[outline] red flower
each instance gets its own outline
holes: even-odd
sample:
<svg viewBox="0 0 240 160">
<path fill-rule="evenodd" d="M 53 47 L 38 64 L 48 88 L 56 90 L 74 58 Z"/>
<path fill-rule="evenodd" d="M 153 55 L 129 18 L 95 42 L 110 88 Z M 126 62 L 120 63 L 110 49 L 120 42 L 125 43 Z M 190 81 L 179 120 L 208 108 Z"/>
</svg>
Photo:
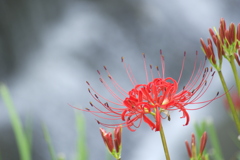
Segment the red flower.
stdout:
<svg viewBox="0 0 240 160">
<path fill-rule="evenodd" d="M 185 53 L 179 78 L 177 81 L 170 77 L 165 78 L 164 74 L 165 70 L 164 57 L 160 50 L 160 57 L 162 68 L 161 74 L 158 67 L 156 67 L 158 74 L 158 78 L 154 78 L 153 73 L 152 65 L 150 65 L 150 74 L 152 78 L 150 82 L 146 65 L 145 55 L 143 54 L 145 72 L 147 84 L 139 84 L 137 83 L 129 66 L 126 65 L 123 58 L 121 59 L 130 80 L 134 87 L 128 92 L 123 89 L 115 80 L 111 75 L 107 68 L 104 66 L 105 71 L 107 72 L 108 76 L 114 87 L 111 87 L 102 77 L 99 70 L 97 71 L 100 76 L 100 81 L 116 101 L 110 100 L 104 97 L 93 89 L 89 82 L 87 82 L 90 88 L 89 91 L 93 98 L 105 108 L 105 110 L 95 106 L 91 101 L 90 104 L 95 110 L 91 110 L 87 107 L 86 110 L 79 109 L 93 114 L 101 118 L 111 120 L 121 121 L 120 123 L 108 124 L 103 123 L 97 120 L 98 123 L 106 127 L 112 128 L 116 126 L 122 125 L 122 127 L 128 127 L 129 130 L 134 131 L 133 127 L 138 128 L 143 121 L 150 126 L 152 130 L 159 131 L 160 129 L 161 119 L 167 117 L 170 121 L 170 116 L 169 111 L 178 110 L 184 114 L 181 118 L 187 119 L 185 125 L 188 125 L 190 118 L 187 110 L 194 110 L 199 109 L 207 105 L 216 98 L 201 102 L 198 102 L 199 98 L 205 93 L 212 81 L 214 73 L 212 69 L 204 68 L 206 60 L 200 64 L 198 69 L 196 69 L 197 59 L 197 53 L 192 73 L 188 82 L 182 90 L 179 90 L 178 85 L 180 81 L 184 67 L 186 53 Z M 190 104 L 204 104 L 200 107 L 196 108 L 187 108 L 185 107 Z M 207 78 L 210 78 L 209 82 L 207 84 Z M 118 90 L 118 93 L 114 92 Z"/>
</svg>

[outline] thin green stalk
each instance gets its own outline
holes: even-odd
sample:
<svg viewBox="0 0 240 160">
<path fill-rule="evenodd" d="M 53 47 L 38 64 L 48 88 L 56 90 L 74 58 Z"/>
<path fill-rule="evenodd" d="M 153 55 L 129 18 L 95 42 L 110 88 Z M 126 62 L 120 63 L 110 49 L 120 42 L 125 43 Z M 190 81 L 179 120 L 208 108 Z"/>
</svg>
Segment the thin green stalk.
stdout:
<svg viewBox="0 0 240 160">
<path fill-rule="evenodd" d="M 230 108 L 234 121 L 237 127 L 238 132 L 240 135 L 240 121 L 239 121 L 237 113 L 233 103 L 228 89 L 224 78 L 221 71 L 222 70 L 218 71 L 219 76 L 225 92 Z"/>
<path fill-rule="evenodd" d="M 215 128 L 213 122 L 209 122 L 207 127 L 208 133 L 210 138 L 209 138 L 211 142 L 212 147 L 214 150 L 214 155 L 213 153 L 214 159 L 220 160 L 223 160 L 224 159 L 222 153 L 219 142 L 217 135 L 216 129 Z"/>
<path fill-rule="evenodd" d="M 85 124 L 85 120 L 82 114 L 78 114 L 76 111 L 75 116 L 76 120 L 77 136 L 78 134 L 77 143 L 77 155 L 76 160 L 81 160 L 88 159 L 88 153 L 86 143 L 86 133 Z"/>
<path fill-rule="evenodd" d="M 8 90 L 6 86 L 2 84 L 0 84 L 0 93 L 5 104 L 7 109 L 8 109 L 9 114 L 11 122 L 14 132 L 16 138 L 17 144 L 20 154 L 21 160 L 30 160 L 31 158 L 30 146 L 29 145 L 25 134 L 19 117 L 16 111 L 13 103 L 10 97 L 9 91 Z"/>
<path fill-rule="evenodd" d="M 161 123 L 160 125 L 160 134 L 162 142 L 163 147 L 164 149 L 166 160 L 170 160 L 170 155 L 169 154 L 167 145 L 165 136 L 164 131 Z"/>
<path fill-rule="evenodd" d="M 231 58 L 230 62 L 232 70 L 233 70 L 234 78 L 236 83 L 237 91 L 238 89 L 238 94 L 240 97 L 240 83 L 239 79 L 238 74 L 234 60 L 234 56 L 233 58 Z"/>
<path fill-rule="evenodd" d="M 56 160 L 57 158 L 55 157 L 57 157 L 54 150 L 51 140 L 51 139 L 46 126 L 43 124 L 42 127 L 43 132 L 46 143 L 47 142 L 49 153 L 50 151 L 51 160 Z"/>
</svg>

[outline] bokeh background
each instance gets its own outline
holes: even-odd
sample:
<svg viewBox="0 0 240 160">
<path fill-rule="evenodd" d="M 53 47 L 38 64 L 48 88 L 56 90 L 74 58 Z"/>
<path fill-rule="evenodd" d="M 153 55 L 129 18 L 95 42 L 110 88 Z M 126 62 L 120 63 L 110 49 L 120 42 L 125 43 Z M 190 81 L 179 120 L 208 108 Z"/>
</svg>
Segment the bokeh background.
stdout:
<svg viewBox="0 0 240 160">
<path fill-rule="evenodd" d="M 227 23 L 240 23 L 239 0 L 194 0 L 177 1 L 149 0 L 141 0 L 137 1 L 129 0 L 41 0 L 0 0 L 0 81 L 5 83 L 9 88 L 15 105 L 23 123 L 31 119 L 33 131 L 33 145 L 32 154 L 34 160 L 51 159 L 41 129 L 42 122 L 48 127 L 56 153 L 63 153 L 67 159 L 73 159 L 76 153 L 76 131 L 74 114 L 76 110 L 71 108 L 68 104 L 81 108 L 89 107 L 89 103 L 92 99 L 87 90 L 86 80 L 103 95 L 108 96 L 100 82 L 96 70 L 104 71 L 102 66 L 106 65 L 116 80 L 128 90 L 131 86 L 120 59 L 124 55 L 127 64 L 130 64 L 136 78 L 140 81 L 144 81 L 145 77 L 141 52 L 146 54 L 148 64 L 160 65 L 159 50 L 162 49 L 165 57 L 166 67 L 166 76 L 178 78 L 184 51 L 187 53 L 186 67 L 180 85 L 184 86 L 191 74 L 194 62 L 196 49 L 199 51 L 199 60 L 205 60 L 200 47 L 199 39 L 209 37 L 208 29 L 214 26 L 218 27 L 220 18 L 224 17 Z M 203 109 L 190 112 L 191 120 L 189 126 L 181 126 L 185 123 L 185 119 L 180 119 L 181 113 L 171 113 L 171 121 L 164 121 L 165 131 L 172 159 L 187 159 L 187 153 L 185 149 L 184 140 L 190 140 L 190 135 L 194 131 L 193 126 L 194 122 L 199 122 L 204 119 L 213 119 L 221 140 L 222 147 L 226 159 L 234 155 L 237 149 L 233 147 L 230 136 L 235 130 L 222 103 L 222 99 L 219 99 Z M 164 155 L 160 140 L 159 133 L 152 131 L 148 126 L 143 124 L 136 132 L 131 132 L 124 128 L 122 160 L 151 160 L 164 159 Z M 0 99 L 0 153 L 3 160 L 18 160 L 18 153 L 14 136 L 7 111 Z M 105 148 L 99 133 L 99 127 L 93 115 L 84 112 L 86 121 L 87 143 L 89 154 L 89 160 L 104 160 L 106 156 Z M 205 97 L 214 97 L 217 91 L 223 93 L 217 75 Z M 228 65 L 223 65 L 229 86 L 233 86 L 231 72 L 228 71 Z"/>
</svg>

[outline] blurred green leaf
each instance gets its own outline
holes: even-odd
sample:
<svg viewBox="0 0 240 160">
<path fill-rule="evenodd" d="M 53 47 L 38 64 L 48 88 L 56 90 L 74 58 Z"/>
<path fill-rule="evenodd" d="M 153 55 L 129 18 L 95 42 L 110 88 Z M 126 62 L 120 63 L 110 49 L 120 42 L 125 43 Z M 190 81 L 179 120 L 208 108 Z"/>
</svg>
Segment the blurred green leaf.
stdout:
<svg viewBox="0 0 240 160">
<path fill-rule="evenodd" d="M 77 114 L 79 113 L 75 112 L 76 121 L 77 133 L 78 134 L 77 139 L 77 153 L 76 160 L 87 160 L 88 158 L 88 153 L 86 143 L 86 137 L 85 124 L 85 120 L 82 114 Z"/>
<path fill-rule="evenodd" d="M 28 144 L 29 148 L 29 152 L 31 152 L 32 144 L 32 130 L 33 132 L 32 127 L 32 122 L 30 117 L 28 115 L 27 119 L 25 131 Z"/>
<path fill-rule="evenodd" d="M 7 88 L 4 84 L 0 84 L 0 93 L 7 109 L 10 117 L 11 123 L 13 128 L 17 143 L 20 154 L 21 160 L 30 160 L 31 158 L 30 146 L 29 146 L 26 135 L 25 134 L 19 117 L 16 111 L 13 103 L 10 96 L 9 92 Z"/>
<path fill-rule="evenodd" d="M 57 160 L 55 152 L 53 148 L 53 146 L 51 140 L 51 139 L 48 132 L 47 128 L 43 123 L 42 128 L 45 140 L 47 143 L 49 151 L 51 156 L 51 160 Z"/>
</svg>

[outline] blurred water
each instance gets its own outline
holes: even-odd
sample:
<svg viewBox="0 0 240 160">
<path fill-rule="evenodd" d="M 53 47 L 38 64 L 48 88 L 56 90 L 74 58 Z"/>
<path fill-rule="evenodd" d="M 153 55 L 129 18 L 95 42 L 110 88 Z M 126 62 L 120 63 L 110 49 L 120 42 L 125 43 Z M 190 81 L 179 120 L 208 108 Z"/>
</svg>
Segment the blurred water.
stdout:
<svg viewBox="0 0 240 160">
<path fill-rule="evenodd" d="M 163 50 L 166 61 L 166 75 L 178 78 L 181 65 L 184 50 L 188 53 L 185 72 L 180 85 L 184 85 L 190 75 L 196 50 L 200 50 L 199 37 L 208 38 L 208 28 L 219 24 L 220 17 L 224 17 L 229 22 L 238 22 L 237 14 L 238 10 L 231 8 L 237 5 L 239 1 L 229 1 L 232 3 L 226 3 L 219 1 L 193 1 L 178 2 L 150 1 L 142 0 L 137 2 L 129 1 L 69 1 L 33 2 L 25 0 L 20 10 L 14 10 L 17 4 L 8 4 L 2 0 L 1 5 L 6 17 L 1 19 L 2 26 L 0 38 L 1 72 L 1 79 L 8 84 L 16 107 L 23 120 L 30 115 L 33 121 L 34 134 L 33 145 L 33 159 L 48 159 L 49 155 L 41 131 L 41 123 L 45 123 L 49 129 L 56 152 L 66 154 L 67 159 L 74 158 L 76 134 L 74 116 L 74 110 L 68 104 L 84 108 L 89 106 L 88 102 L 92 100 L 87 90 L 86 79 L 103 95 L 107 95 L 100 84 L 96 70 L 100 69 L 103 73 L 102 65 L 106 65 L 114 77 L 125 87 L 130 89 L 131 85 L 126 79 L 125 72 L 120 61 L 121 56 L 125 57 L 126 61 L 134 71 L 135 78 L 141 81 L 145 80 L 141 55 L 142 52 L 146 53 L 147 61 L 155 65 L 160 65 L 159 56 L 159 49 Z M 222 123 L 226 122 L 227 116 L 220 100 L 200 110 L 190 112 L 191 120 L 189 125 L 183 127 L 185 120 L 179 120 L 180 114 L 173 113 L 172 120 L 164 123 L 167 138 L 172 159 L 186 159 L 187 153 L 184 147 L 184 139 L 189 138 L 193 130 L 193 122 L 211 116 L 220 128 Z M 143 125 L 134 133 L 124 130 L 122 159 L 136 160 L 157 159 L 164 159 L 164 156 L 158 132 L 151 131 L 147 125 Z M 95 160 L 105 156 L 105 151 L 95 119 L 91 114 L 84 114 L 86 119 L 88 148 L 91 152 L 89 160 Z M 11 134 L 9 119 L 6 111 L 1 102 L 0 127 L 0 146 L 3 154 L 3 159 L 17 159 L 16 149 L 12 154 L 10 149 L 15 145 Z M 207 93 L 206 97 L 213 97 L 217 91 L 222 89 L 217 80 L 213 84 L 212 90 Z M 25 14 L 20 15 L 22 8 Z M 200 58 L 204 58 L 201 52 Z M 230 78 L 227 82 L 232 83 Z M 9 29 L 7 23 L 11 24 Z M 233 153 L 229 151 L 226 155 Z"/>
</svg>

